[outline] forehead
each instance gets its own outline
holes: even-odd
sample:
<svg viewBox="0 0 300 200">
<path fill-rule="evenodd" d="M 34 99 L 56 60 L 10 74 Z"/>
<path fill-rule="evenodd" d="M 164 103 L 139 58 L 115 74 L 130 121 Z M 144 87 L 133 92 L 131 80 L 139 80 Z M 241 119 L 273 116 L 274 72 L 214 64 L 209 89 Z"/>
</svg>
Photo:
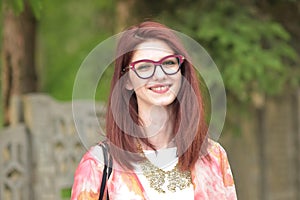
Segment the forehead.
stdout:
<svg viewBox="0 0 300 200">
<path fill-rule="evenodd" d="M 132 60 L 133 61 L 144 59 L 158 60 L 166 56 L 174 54 L 174 52 L 169 46 L 166 42 L 159 40 L 148 40 L 136 46 L 135 51 L 133 55 Z"/>
</svg>

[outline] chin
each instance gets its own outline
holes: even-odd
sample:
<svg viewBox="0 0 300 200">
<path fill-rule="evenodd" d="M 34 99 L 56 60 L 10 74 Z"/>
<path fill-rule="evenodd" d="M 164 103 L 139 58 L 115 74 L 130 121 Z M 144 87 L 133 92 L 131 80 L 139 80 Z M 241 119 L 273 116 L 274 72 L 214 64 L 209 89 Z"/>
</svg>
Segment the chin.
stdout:
<svg viewBox="0 0 300 200">
<path fill-rule="evenodd" d="M 171 99 L 166 99 L 159 101 L 155 101 L 154 100 L 153 105 L 160 106 L 168 106 L 172 104 L 174 102 L 175 98 L 169 98 Z"/>
</svg>

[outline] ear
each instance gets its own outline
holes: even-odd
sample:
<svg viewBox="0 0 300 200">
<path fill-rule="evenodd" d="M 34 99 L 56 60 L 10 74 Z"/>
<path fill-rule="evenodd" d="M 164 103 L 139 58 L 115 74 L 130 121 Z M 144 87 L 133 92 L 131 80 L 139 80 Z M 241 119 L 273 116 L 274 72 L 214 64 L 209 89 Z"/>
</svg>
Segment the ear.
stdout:
<svg viewBox="0 0 300 200">
<path fill-rule="evenodd" d="M 125 89 L 126 88 L 128 90 L 133 90 L 134 89 L 132 83 L 130 79 L 128 78 L 126 81 Z"/>
</svg>

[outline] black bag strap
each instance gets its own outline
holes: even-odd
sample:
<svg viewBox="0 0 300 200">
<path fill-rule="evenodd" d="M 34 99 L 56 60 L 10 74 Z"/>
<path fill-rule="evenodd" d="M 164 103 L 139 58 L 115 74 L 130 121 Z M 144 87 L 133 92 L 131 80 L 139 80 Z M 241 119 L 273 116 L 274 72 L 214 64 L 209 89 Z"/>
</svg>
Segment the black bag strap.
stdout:
<svg viewBox="0 0 300 200">
<path fill-rule="evenodd" d="M 100 191 L 99 200 L 103 200 L 104 195 L 106 186 L 106 183 L 110 176 L 112 172 L 112 158 L 109 152 L 109 148 L 106 142 L 104 142 L 98 145 L 102 148 L 102 149 L 104 161 L 104 167 L 103 172 L 102 179 L 100 187 Z M 109 195 L 107 190 L 106 193 L 107 200 L 109 200 Z"/>
</svg>

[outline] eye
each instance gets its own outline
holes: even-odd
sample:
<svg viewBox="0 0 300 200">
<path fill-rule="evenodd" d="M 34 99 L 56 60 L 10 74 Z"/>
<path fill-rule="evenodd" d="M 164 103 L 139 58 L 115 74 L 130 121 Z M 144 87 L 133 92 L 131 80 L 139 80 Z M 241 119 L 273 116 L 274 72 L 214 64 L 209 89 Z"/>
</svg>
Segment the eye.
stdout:
<svg viewBox="0 0 300 200">
<path fill-rule="evenodd" d="M 169 59 L 171 60 L 167 60 L 162 63 L 164 66 L 172 66 L 177 64 L 176 60 L 174 59 Z"/>
<path fill-rule="evenodd" d="M 135 67 L 136 70 L 141 71 L 146 71 L 151 69 L 152 68 L 152 64 L 148 63 L 139 63 L 141 64 L 137 64 Z"/>
</svg>

